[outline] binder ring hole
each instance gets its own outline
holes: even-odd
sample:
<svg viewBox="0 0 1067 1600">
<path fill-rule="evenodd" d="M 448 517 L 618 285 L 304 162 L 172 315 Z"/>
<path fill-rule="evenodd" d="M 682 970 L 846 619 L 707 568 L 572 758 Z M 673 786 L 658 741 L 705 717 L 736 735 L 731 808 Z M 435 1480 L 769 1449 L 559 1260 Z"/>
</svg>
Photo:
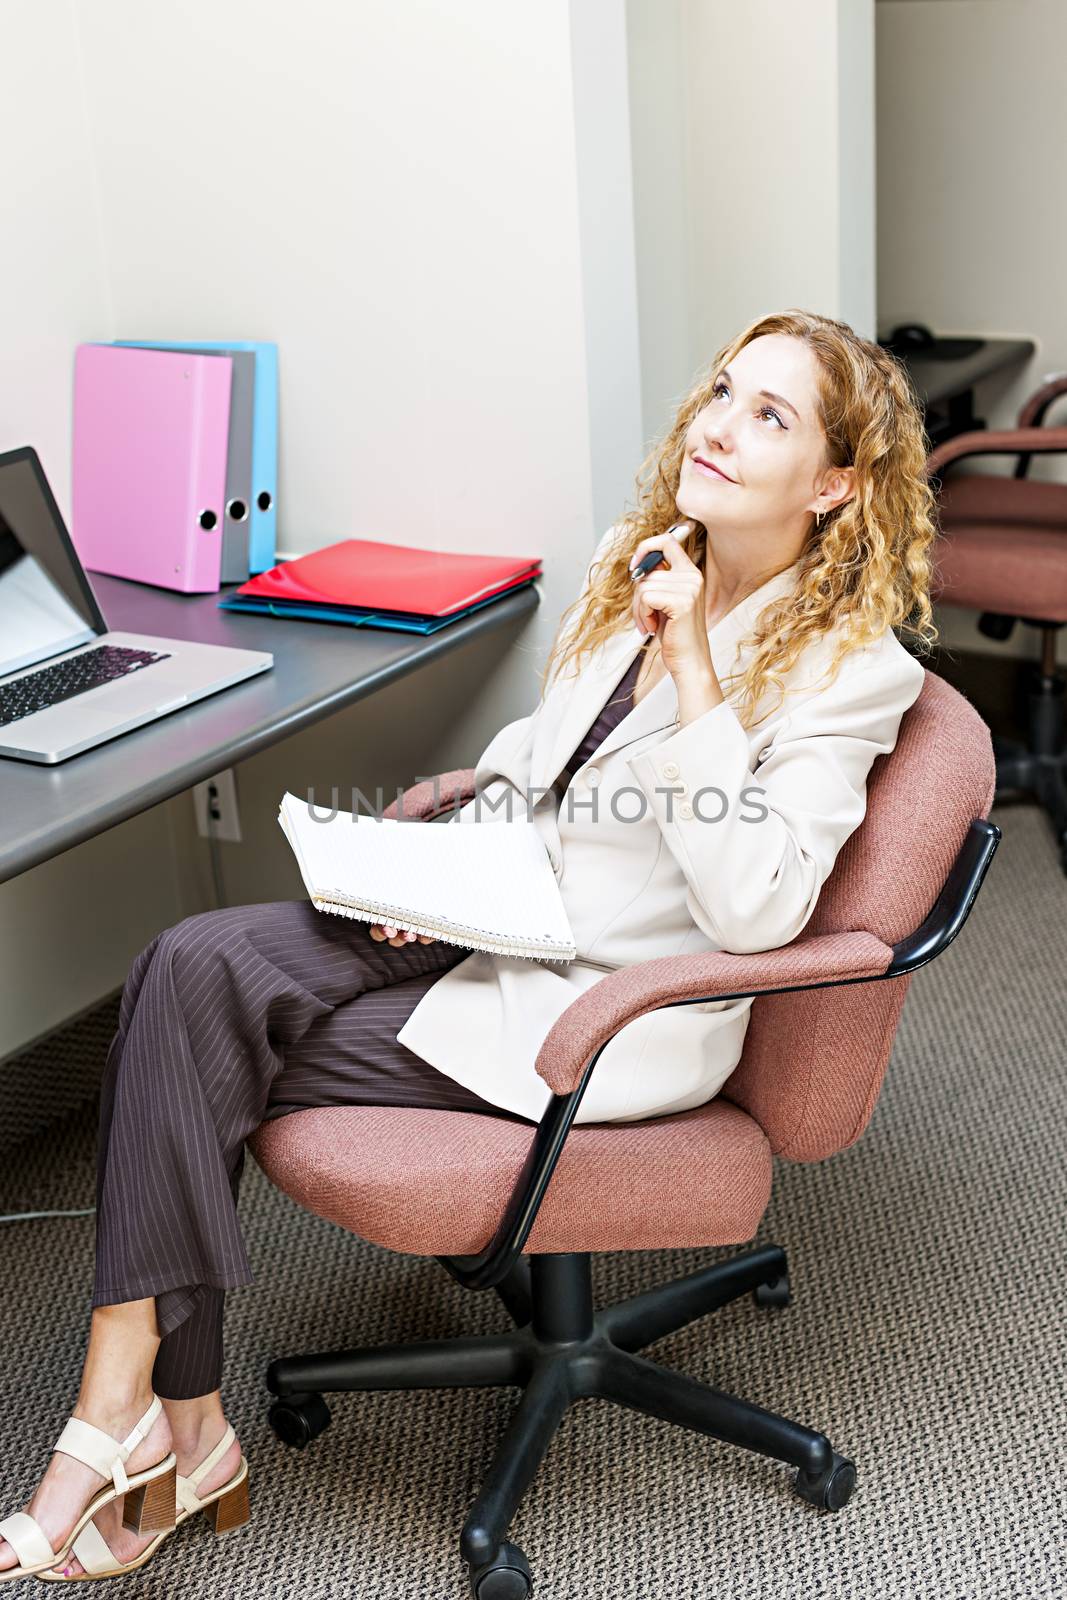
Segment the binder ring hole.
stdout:
<svg viewBox="0 0 1067 1600">
<path fill-rule="evenodd" d="M 227 514 L 234 522 L 242 522 L 247 519 L 248 513 L 248 508 L 245 502 L 240 499 L 234 499 L 227 505 Z"/>
<path fill-rule="evenodd" d="M 272 497 L 270 493 L 266 491 L 262 491 L 257 495 L 256 504 L 258 509 L 262 512 L 266 512 L 270 510 L 272 505 Z"/>
<path fill-rule="evenodd" d="M 211 531 L 216 527 L 218 519 L 216 513 L 210 509 L 206 509 L 199 514 L 198 521 L 200 527 L 206 531 Z"/>
</svg>

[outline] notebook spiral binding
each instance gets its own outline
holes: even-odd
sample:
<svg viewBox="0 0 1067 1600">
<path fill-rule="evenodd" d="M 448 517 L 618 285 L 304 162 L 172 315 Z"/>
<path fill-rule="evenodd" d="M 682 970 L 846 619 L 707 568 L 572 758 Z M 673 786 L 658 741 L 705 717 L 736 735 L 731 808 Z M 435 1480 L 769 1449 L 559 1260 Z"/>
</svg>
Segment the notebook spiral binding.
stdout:
<svg viewBox="0 0 1067 1600">
<path fill-rule="evenodd" d="M 317 910 L 371 923 L 385 922 L 402 930 L 439 938 L 451 943 L 488 953 L 514 956 L 532 960 L 547 959 L 570 960 L 576 957 L 576 947 L 546 938 L 541 949 L 529 950 L 530 939 L 521 943 L 504 939 L 485 930 L 469 928 L 442 918 L 422 921 L 414 921 L 403 911 L 388 903 L 366 900 L 363 908 L 356 907 L 339 891 L 334 890 L 330 896 L 311 897 Z"/>
</svg>

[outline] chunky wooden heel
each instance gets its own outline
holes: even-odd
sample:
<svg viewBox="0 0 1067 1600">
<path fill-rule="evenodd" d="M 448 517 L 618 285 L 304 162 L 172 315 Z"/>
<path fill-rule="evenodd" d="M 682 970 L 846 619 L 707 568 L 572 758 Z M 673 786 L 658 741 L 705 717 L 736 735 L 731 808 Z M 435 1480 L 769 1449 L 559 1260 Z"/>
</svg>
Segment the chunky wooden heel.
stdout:
<svg viewBox="0 0 1067 1600">
<path fill-rule="evenodd" d="M 239 1482 L 232 1488 L 204 1507 L 204 1513 L 211 1523 L 216 1535 L 221 1536 L 238 1528 L 250 1520 L 250 1515 L 247 1471 Z"/>
<path fill-rule="evenodd" d="M 166 1472 L 135 1488 L 129 1489 L 124 1497 L 123 1526 L 130 1531 L 139 1534 L 172 1530 L 176 1524 L 176 1464 L 172 1464 Z"/>
<path fill-rule="evenodd" d="M 230 1480 L 202 1497 L 198 1493 L 199 1486 L 232 1446 L 236 1437 L 232 1425 L 227 1425 L 224 1434 L 213 1449 L 188 1477 L 177 1474 L 177 1521 L 179 1525 L 189 1516 L 201 1511 L 207 1516 L 217 1536 L 221 1536 L 242 1526 L 250 1520 L 248 1485 L 249 1468 L 246 1458 L 241 1454 L 238 1466 Z"/>
</svg>

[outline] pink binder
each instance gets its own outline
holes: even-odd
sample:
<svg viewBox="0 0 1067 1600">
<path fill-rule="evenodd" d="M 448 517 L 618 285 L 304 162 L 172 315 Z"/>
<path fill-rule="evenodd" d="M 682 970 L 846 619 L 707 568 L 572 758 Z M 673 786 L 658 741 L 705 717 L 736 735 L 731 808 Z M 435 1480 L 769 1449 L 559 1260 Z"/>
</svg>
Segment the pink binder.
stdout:
<svg viewBox="0 0 1067 1600">
<path fill-rule="evenodd" d="M 84 344 L 76 350 L 73 418 L 72 539 L 83 564 L 91 570 L 185 592 L 210 592 L 219 590 L 232 367 L 231 357 Z"/>
</svg>

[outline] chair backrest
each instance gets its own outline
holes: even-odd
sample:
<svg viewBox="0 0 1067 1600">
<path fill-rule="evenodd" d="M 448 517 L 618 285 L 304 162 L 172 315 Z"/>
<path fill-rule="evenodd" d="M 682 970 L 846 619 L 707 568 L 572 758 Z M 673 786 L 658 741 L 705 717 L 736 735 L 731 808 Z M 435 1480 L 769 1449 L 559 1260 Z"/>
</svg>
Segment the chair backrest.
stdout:
<svg viewBox="0 0 1067 1600">
<path fill-rule="evenodd" d="M 919 926 L 931 909 L 973 820 L 988 816 L 995 790 L 995 766 L 990 731 L 973 706 L 957 691 L 927 669 L 924 688 L 902 721 L 894 751 L 877 759 L 869 776 L 865 819 L 841 851 L 803 934 L 867 930 L 891 946 Z M 877 1099 L 910 978 L 900 978 L 755 998 L 742 1057 L 720 1094 L 753 1114 L 778 1154 L 796 1161 L 819 1160 L 853 1143 L 865 1129 Z"/>
</svg>

